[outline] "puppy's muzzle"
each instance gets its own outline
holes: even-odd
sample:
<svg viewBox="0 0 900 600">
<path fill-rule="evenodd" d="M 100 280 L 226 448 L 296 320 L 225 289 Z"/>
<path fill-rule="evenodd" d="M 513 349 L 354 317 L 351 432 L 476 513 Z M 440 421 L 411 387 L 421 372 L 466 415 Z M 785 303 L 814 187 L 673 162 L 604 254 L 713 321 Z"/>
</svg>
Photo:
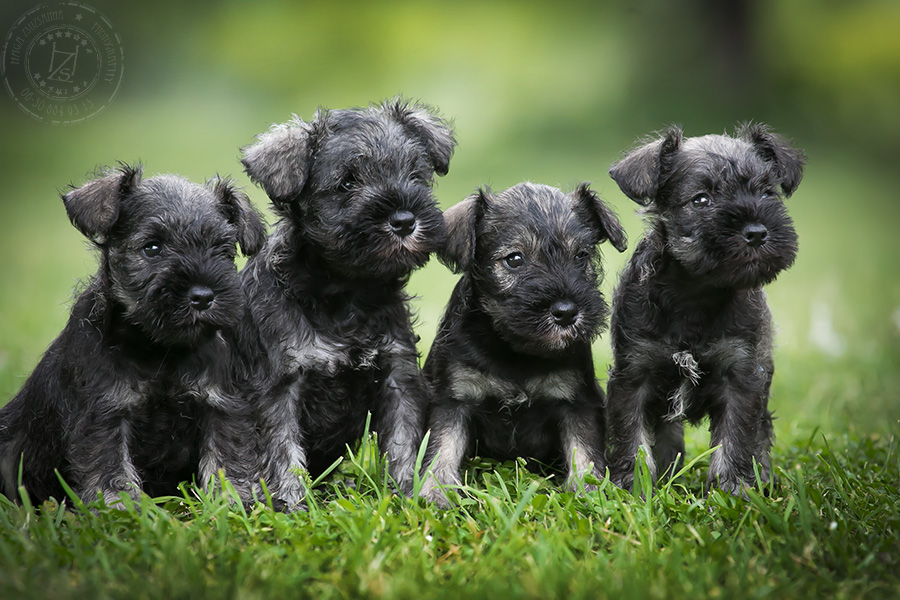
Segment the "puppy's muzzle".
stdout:
<svg viewBox="0 0 900 600">
<path fill-rule="evenodd" d="M 567 299 L 562 300 L 558 300 L 551 305 L 550 312 L 555 324 L 561 327 L 567 327 L 572 325 L 576 322 L 579 312 L 575 303 Z"/>
<path fill-rule="evenodd" d="M 417 222 L 414 214 L 407 210 L 400 210 L 393 213 L 389 219 L 389 224 L 393 233 L 399 237 L 404 238 L 410 235 L 415 231 Z"/>
<path fill-rule="evenodd" d="M 189 299 L 191 308 L 199 312 L 209 309 L 215 299 L 216 294 L 212 289 L 206 286 L 196 285 L 189 290 Z"/>
<path fill-rule="evenodd" d="M 745 226 L 742 231 L 743 238 L 749 246 L 756 248 L 765 244 L 768 238 L 768 229 L 762 223 L 752 223 Z"/>
</svg>

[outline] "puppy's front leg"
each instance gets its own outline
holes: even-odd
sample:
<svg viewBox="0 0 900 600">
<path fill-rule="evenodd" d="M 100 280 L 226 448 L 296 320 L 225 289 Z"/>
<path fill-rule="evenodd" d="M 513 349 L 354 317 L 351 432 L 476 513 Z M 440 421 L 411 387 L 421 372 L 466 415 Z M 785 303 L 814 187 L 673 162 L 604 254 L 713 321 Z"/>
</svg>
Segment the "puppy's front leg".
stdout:
<svg viewBox="0 0 900 600">
<path fill-rule="evenodd" d="M 716 346 L 715 359 L 711 364 L 706 391 L 711 407 L 709 412 L 710 420 L 711 446 L 718 446 L 711 456 L 707 483 L 708 487 L 716 486 L 736 496 L 746 496 L 745 487 L 755 482 L 753 463 L 755 459 L 760 466 L 760 474 L 763 481 L 769 480 L 769 450 L 772 432 L 771 414 L 767 410 L 769 388 L 773 369 L 770 357 L 766 353 L 761 360 L 757 359 L 752 347 L 742 340 L 729 340 Z"/>
<path fill-rule="evenodd" d="M 647 465 L 651 472 L 651 477 L 656 477 L 656 466 L 653 453 L 654 439 L 647 421 L 646 408 L 652 401 L 655 396 L 651 383 L 645 379 L 630 377 L 614 372 L 608 381 L 607 420 L 612 448 L 609 458 L 609 465 L 612 481 L 623 489 L 630 490 L 633 484 L 635 463 L 639 450 L 644 448 Z"/>
<path fill-rule="evenodd" d="M 560 420 L 562 446 L 567 467 L 567 487 L 574 492 L 584 487 L 587 491 L 595 490 L 596 486 L 583 484 L 583 477 L 589 473 L 600 479 L 605 476 L 606 467 L 603 446 L 604 440 L 601 417 L 593 410 L 566 405 L 562 409 Z M 600 409 L 600 402 L 597 402 L 596 409 Z"/>
<path fill-rule="evenodd" d="M 657 420 L 654 430 L 654 458 L 659 476 L 671 478 L 680 471 L 684 463 L 685 450 L 684 435 L 684 424 L 681 420 L 669 421 L 664 418 Z"/>
<path fill-rule="evenodd" d="M 278 504 L 277 508 L 289 511 L 304 510 L 303 500 L 306 490 L 302 478 L 296 474 L 295 469 L 306 469 L 307 465 L 300 422 L 301 414 L 300 407 L 303 379 L 302 375 L 291 374 L 287 376 L 259 400 L 259 436 L 261 469 L 272 494 Z"/>
<path fill-rule="evenodd" d="M 426 462 L 423 467 L 431 469 L 423 483 L 420 495 L 442 508 L 449 508 L 450 504 L 441 486 L 461 485 L 460 469 L 469 443 L 469 409 L 466 404 L 450 397 L 447 393 L 438 392 L 429 420 L 430 435 Z"/>
<path fill-rule="evenodd" d="M 755 390 L 746 390 L 732 384 L 721 385 L 722 403 L 710 411 L 711 447 L 719 446 L 711 455 L 706 488 L 718 487 L 733 495 L 746 497 L 746 488 L 755 482 L 753 464 L 754 458 L 759 464 L 763 481 L 768 481 L 769 474 L 768 444 L 760 445 L 760 438 L 769 439 L 767 435 L 761 435 L 761 430 L 771 432 L 771 416 L 756 398 Z"/>
<path fill-rule="evenodd" d="M 218 471 L 222 470 L 237 492 L 242 503 L 249 505 L 253 500 L 255 485 L 259 478 L 260 474 L 251 417 L 245 405 L 237 398 L 223 393 L 217 389 L 208 389 L 207 406 L 204 412 L 199 468 L 199 481 L 209 490 L 218 489 Z"/>
<path fill-rule="evenodd" d="M 132 425 L 128 416 L 121 411 L 114 411 L 98 402 L 98 406 L 78 424 L 69 449 L 69 459 L 74 476 L 73 487 L 84 502 L 96 500 L 98 491 L 102 493 L 105 502 L 110 506 L 120 506 L 119 493 L 125 490 L 134 500 L 139 500 L 141 491 L 141 478 L 133 462 L 130 446 L 132 439 Z"/>
<path fill-rule="evenodd" d="M 424 434 L 424 409 L 429 401 L 427 388 L 417 363 L 418 356 L 414 345 L 397 342 L 381 359 L 379 366 L 383 375 L 380 381 L 379 399 L 373 415 L 373 429 L 378 433 L 381 450 L 387 458 L 389 474 L 405 495 L 412 494 L 417 451 Z"/>
</svg>

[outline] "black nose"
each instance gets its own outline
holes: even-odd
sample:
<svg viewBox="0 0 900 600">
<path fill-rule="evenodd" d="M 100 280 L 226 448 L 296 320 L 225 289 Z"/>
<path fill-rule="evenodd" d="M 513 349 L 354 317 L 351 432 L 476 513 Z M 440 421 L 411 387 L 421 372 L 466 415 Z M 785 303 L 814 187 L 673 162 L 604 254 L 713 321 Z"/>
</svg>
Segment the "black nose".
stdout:
<svg viewBox="0 0 900 600">
<path fill-rule="evenodd" d="M 201 311 L 207 310 L 215 299 L 215 294 L 213 290 L 205 286 L 198 286 L 200 285 L 192 287 L 189 291 L 189 297 L 191 306 L 194 310 Z"/>
<path fill-rule="evenodd" d="M 405 210 L 401 210 L 396 212 L 390 217 L 389 222 L 393 232 L 400 237 L 406 237 L 414 231 L 416 224 L 416 217 L 412 212 Z"/>
<path fill-rule="evenodd" d="M 742 231 L 742 234 L 747 244 L 752 247 L 757 247 L 763 245 L 766 241 L 768 237 L 768 230 L 764 225 L 757 223 L 745 225 Z"/>
<path fill-rule="evenodd" d="M 550 309 L 550 312 L 556 324 L 562 327 L 566 327 L 574 324 L 578 315 L 578 309 L 574 303 L 568 300 L 560 300 L 553 303 Z"/>
</svg>

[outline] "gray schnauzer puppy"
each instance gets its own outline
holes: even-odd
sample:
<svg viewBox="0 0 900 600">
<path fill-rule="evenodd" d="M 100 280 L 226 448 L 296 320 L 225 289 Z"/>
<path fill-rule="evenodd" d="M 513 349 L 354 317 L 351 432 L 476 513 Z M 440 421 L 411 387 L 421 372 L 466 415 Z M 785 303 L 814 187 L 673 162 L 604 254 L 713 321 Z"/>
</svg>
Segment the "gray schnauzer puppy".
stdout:
<svg viewBox="0 0 900 600">
<path fill-rule="evenodd" d="M 140 169 L 123 166 L 62 196 L 71 222 L 98 248 L 101 267 L 74 304 L 67 326 L 49 348 L 20 392 L 0 412 L 0 481 L 4 495 L 16 500 L 19 476 L 32 501 L 66 498 L 54 470 L 86 501 L 96 499 L 98 490 L 111 503 L 124 491 L 136 498 L 142 489 L 152 495 L 177 493 L 177 483 L 196 477 L 205 484 L 222 468 L 247 502 L 257 470 L 252 452 L 252 416 L 228 383 L 230 349 L 219 332 L 237 324 L 245 303 L 234 261 L 237 243 L 245 254 L 256 252 L 264 241 L 264 225 L 246 197 L 225 180 L 213 180 L 204 187 L 170 174 L 142 180 Z"/>
<path fill-rule="evenodd" d="M 448 503 L 441 486 L 460 484 L 461 461 L 475 453 L 502 461 L 523 455 L 567 473 L 570 487 L 577 487 L 579 477 L 589 472 L 598 477 L 605 477 L 603 393 L 595 378 L 591 342 L 604 327 L 609 308 L 597 286 L 603 274 L 598 244 L 608 239 L 619 252 L 626 248 L 625 234 L 616 216 L 585 183 L 568 195 L 553 187 L 523 182 L 495 196 L 484 189 L 447 210 L 445 214 L 448 230 L 448 244 L 437 256 L 461 276 L 449 302 L 423 371 L 434 389 L 429 419 L 431 434 L 427 456 L 433 475 L 425 480 L 422 495 L 444 507 Z"/>
<path fill-rule="evenodd" d="M 346 445 L 361 439 L 369 412 L 381 448 L 388 459 L 389 473 L 405 493 L 411 492 L 417 447 L 423 435 L 426 386 L 421 376 L 405 285 L 411 272 L 426 263 L 431 253 L 442 246 L 445 236 L 444 219 L 431 193 L 434 174 L 446 175 L 455 143 L 450 127 L 426 107 L 396 99 L 364 109 L 320 110 L 311 123 L 295 118 L 260 135 L 257 142 L 245 150 L 243 161 L 250 178 L 265 189 L 280 220 L 261 253 L 249 261 L 242 275 L 251 313 L 243 329 L 242 344 L 247 353 L 251 379 L 262 392 L 258 404 L 265 478 L 279 507 L 291 510 L 301 507 L 305 489 L 294 468 L 304 468 L 315 477 L 346 452 Z"/>
<path fill-rule="evenodd" d="M 631 487 L 638 448 L 644 448 L 649 468 L 654 475 L 677 471 L 684 453 L 683 420 L 695 423 L 709 415 L 712 446 L 717 446 L 709 465 L 708 486 L 715 485 L 737 496 L 754 480 L 754 460 L 764 481 L 770 478 L 769 453 L 773 435 L 772 418 L 767 406 L 773 371 L 771 318 L 762 287 L 793 264 L 797 251 L 797 235 L 781 198 L 790 196 L 800 184 L 805 157 L 762 124 L 740 125 L 734 137 L 719 134 L 684 139 L 681 129 L 672 127 L 663 136 L 637 148 L 611 167 L 610 174 L 627 197 L 646 207 L 649 228 L 623 273 L 615 293 L 611 326 L 614 363 L 608 384 L 608 424 L 611 435 L 610 471 L 613 481 L 623 487 Z"/>
</svg>

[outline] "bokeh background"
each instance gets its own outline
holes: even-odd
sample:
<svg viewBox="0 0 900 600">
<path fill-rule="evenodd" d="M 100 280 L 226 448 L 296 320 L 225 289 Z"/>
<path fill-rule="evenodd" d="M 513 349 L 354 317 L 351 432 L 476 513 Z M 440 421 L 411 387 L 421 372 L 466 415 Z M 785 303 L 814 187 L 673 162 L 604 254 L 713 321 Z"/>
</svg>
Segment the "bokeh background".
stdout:
<svg viewBox="0 0 900 600">
<path fill-rule="evenodd" d="M 810 157 L 805 179 L 788 204 L 800 234 L 801 250 L 796 265 L 768 289 L 779 332 L 772 405 L 779 416 L 776 433 L 790 444 L 823 433 L 883 435 L 900 431 L 900 193 L 900 4 L 894 0 L 684 0 L 643 0 L 600 2 L 476 1 L 189 2 L 165 0 L 138 2 L 89 1 L 110 19 L 124 44 L 125 74 L 118 96 L 103 113 L 78 125 L 54 126 L 32 120 L 4 93 L 0 106 L 0 405 L 13 396 L 65 321 L 76 285 L 95 270 L 95 258 L 67 219 L 57 193 L 70 183 L 81 183 L 100 165 L 141 160 L 147 173 L 175 172 L 201 182 L 215 173 L 232 176 L 261 208 L 268 200 L 240 171 L 239 149 L 272 123 L 286 120 L 294 113 L 309 119 L 317 107 L 360 106 L 399 94 L 434 105 L 454 123 L 459 144 L 448 175 L 437 182 L 436 194 L 445 209 L 484 183 L 499 191 L 524 179 L 569 188 L 588 180 L 620 213 L 632 243 L 623 256 L 607 248 L 607 293 L 643 229 L 634 209 L 605 171 L 638 138 L 675 122 L 689 135 L 730 131 L 738 120 L 764 121 L 794 140 Z M 412 277 L 422 353 L 426 353 L 455 277 L 435 261 Z M 7 1 L 0 10 L 2 35 L 33 4 Z M 596 342 L 597 373 L 604 382 L 610 354 L 605 337 Z"/>
</svg>

